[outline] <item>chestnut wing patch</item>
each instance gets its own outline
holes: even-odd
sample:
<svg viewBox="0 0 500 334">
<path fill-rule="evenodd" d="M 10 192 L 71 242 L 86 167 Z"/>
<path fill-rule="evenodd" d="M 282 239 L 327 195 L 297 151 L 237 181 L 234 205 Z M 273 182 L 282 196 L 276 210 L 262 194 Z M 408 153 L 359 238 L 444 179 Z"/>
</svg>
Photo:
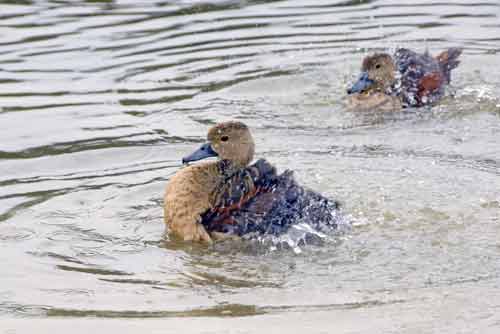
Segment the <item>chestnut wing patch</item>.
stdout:
<svg viewBox="0 0 500 334">
<path fill-rule="evenodd" d="M 433 72 L 425 75 L 421 78 L 419 85 L 419 96 L 422 97 L 434 92 L 439 89 L 442 85 L 443 83 L 443 79 L 441 74 L 437 72 Z"/>
</svg>

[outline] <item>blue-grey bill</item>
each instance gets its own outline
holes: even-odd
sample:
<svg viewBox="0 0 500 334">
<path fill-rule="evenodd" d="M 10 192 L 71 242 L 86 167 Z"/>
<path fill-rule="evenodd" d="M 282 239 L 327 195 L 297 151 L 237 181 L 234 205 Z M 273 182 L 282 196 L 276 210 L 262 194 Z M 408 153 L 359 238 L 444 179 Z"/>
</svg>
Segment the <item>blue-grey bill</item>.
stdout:
<svg viewBox="0 0 500 334">
<path fill-rule="evenodd" d="M 347 91 L 348 94 L 360 93 L 368 89 L 374 83 L 373 80 L 369 79 L 368 74 L 367 72 L 362 72 L 357 82 L 349 89 Z"/>
<path fill-rule="evenodd" d="M 200 160 L 211 157 L 217 157 L 218 155 L 212 148 L 210 144 L 211 143 L 205 143 L 197 150 L 191 154 L 183 158 L 182 161 L 183 164 Z"/>
</svg>

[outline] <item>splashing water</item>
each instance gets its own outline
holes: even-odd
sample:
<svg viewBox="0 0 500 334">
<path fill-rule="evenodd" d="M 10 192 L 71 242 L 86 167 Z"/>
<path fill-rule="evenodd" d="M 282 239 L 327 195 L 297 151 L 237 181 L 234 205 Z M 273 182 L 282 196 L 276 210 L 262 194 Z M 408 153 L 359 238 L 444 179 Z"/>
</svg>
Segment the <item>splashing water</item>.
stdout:
<svg viewBox="0 0 500 334">
<path fill-rule="evenodd" d="M 330 224 L 320 223 L 310 220 L 310 217 L 303 217 L 300 222 L 292 224 L 285 233 L 278 235 L 265 234 L 263 235 L 254 235 L 250 234 L 242 237 L 244 239 L 259 244 L 268 250 L 273 251 L 285 249 L 290 249 L 296 254 L 302 253 L 302 248 L 311 245 L 323 245 L 329 242 L 334 242 L 338 236 L 348 232 L 353 224 L 352 217 L 344 215 L 344 213 L 338 210 L 330 210 Z"/>
<path fill-rule="evenodd" d="M 496 333 L 500 323 L 499 255 L 500 215 L 500 87 L 498 1 L 455 0 L 406 2 L 390 0 L 176 1 L 0 1 L 0 287 L 0 327 L 6 331 L 39 332 L 42 324 L 77 334 L 113 325 L 131 333 L 139 326 L 149 332 L 166 327 L 186 332 L 298 332 L 398 333 L 407 328 L 419 333 Z M 209 125 L 229 119 L 242 120 L 253 129 L 258 155 L 282 169 L 293 168 L 302 185 L 343 202 L 342 212 L 352 213 L 346 233 L 315 229 L 313 222 L 301 222 L 278 240 L 257 242 L 255 251 L 239 250 L 245 242 L 210 247 L 178 243 L 168 237 L 163 240 L 162 195 L 168 178 L 179 169 L 179 160 L 201 143 Z M 364 55 L 398 47 L 437 53 L 448 47 L 463 47 L 462 63 L 451 75 L 454 92 L 434 107 L 381 115 L 348 112 L 342 104 L 346 87 L 358 73 Z M 315 240 L 326 240 L 321 247 L 313 247 Z"/>
</svg>

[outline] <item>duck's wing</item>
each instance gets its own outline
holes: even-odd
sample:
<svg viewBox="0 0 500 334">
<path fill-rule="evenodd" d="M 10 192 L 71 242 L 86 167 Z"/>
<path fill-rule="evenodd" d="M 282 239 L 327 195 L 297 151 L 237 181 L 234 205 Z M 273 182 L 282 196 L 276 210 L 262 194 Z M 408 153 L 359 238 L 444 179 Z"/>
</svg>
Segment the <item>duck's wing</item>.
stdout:
<svg viewBox="0 0 500 334">
<path fill-rule="evenodd" d="M 401 76 L 400 80 L 401 84 L 398 88 L 406 106 L 416 107 L 434 103 L 444 94 L 443 87 L 447 80 L 438 61 L 426 52 L 425 54 L 419 54 L 408 49 L 397 49 L 394 57 L 396 65 Z"/>
<path fill-rule="evenodd" d="M 202 224 L 210 231 L 218 231 L 223 224 L 228 224 L 235 212 L 241 210 L 254 198 L 258 195 L 271 189 L 275 184 L 278 176 L 275 167 L 265 160 L 261 159 L 252 165 L 235 173 L 223 180 L 217 187 L 215 191 L 214 202 L 213 208 L 202 215 Z"/>
<path fill-rule="evenodd" d="M 239 209 L 229 212 L 224 216 L 220 216 L 215 219 L 216 223 L 208 225 L 208 230 L 239 235 L 244 235 L 250 233 L 279 235 L 284 232 L 292 225 L 302 221 L 320 229 L 336 227 L 335 213 L 338 208 L 338 203 L 330 200 L 317 193 L 300 186 L 295 180 L 291 171 L 287 171 L 271 180 L 260 180 L 271 186 L 263 189 Z"/>
</svg>

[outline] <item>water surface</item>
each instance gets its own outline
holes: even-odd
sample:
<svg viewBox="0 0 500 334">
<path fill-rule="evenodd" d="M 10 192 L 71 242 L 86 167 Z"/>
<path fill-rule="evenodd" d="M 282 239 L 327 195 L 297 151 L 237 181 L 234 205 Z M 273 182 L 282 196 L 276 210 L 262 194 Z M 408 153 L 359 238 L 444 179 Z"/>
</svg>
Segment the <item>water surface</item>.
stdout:
<svg viewBox="0 0 500 334">
<path fill-rule="evenodd" d="M 87 331 L 94 326 L 110 331 L 117 328 L 124 332 L 170 328 L 190 332 L 257 332 L 442 333 L 497 333 L 500 326 L 500 60 L 500 4 L 496 1 L 451 0 L 443 1 L 346 1 L 324 0 L 267 1 L 0 1 L 0 300 L 0 330 Z M 208 126 L 232 118 L 250 125 L 257 143 L 257 155 L 271 160 L 279 169 L 292 168 L 302 183 L 340 201 L 355 223 L 351 232 L 331 237 L 323 247 L 303 247 L 302 252 L 265 250 L 257 254 L 242 246 L 208 248 L 174 243 L 165 236 L 162 220 L 162 194 L 168 178 L 180 167 L 180 158 L 203 142 Z M 362 57 L 369 52 L 394 49 L 397 45 L 436 53 L 447 47 L 464 47 L 461 66 L 453 72 L 453 84 L 444 103 L 430 109 L 385 114 L 351 113 L 344 106 L 345 87 L 357 76 Z"/>
</svg>

